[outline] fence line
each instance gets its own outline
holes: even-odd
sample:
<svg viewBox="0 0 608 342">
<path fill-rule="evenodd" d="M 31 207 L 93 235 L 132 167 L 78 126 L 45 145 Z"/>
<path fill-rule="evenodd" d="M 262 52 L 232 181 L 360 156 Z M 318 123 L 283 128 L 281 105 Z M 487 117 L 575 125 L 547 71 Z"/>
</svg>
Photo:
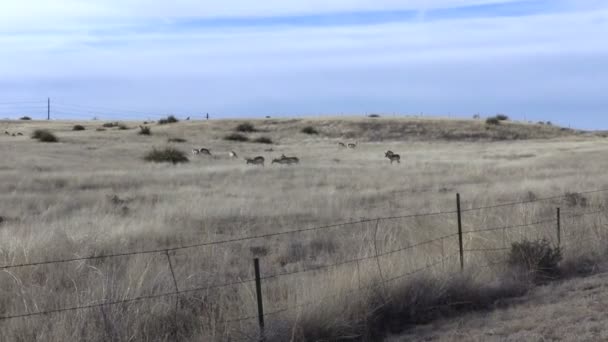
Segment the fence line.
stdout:
<svg viewBox="0 0 608 342">
<path fill-rule="evenodd" d="M 357 224 L 374 222 L 378 220 L 393 220 L 454 214 L 458 211 L 439 211 L 426 213 L 397 216 L 379 217 L 313 227 L 273 233 L 208 242 L 164 248 L 146 250 L 131 252 L 116 253 L 92 256 L 71 258 L 18 264 L 0 266 L 0 270 L 15 268 L 80 261 L 118 257 L 148 254 L 163 253 L 166 251 L 174 251 L 216 245 L 238 242 L 257 239 L 261 239 L 279 236 L 343 227 Z M 565 198 L 566 194 L 559 196 L 553 196 L 535 200 L 514 202 L 507 203 L 490 206 L 466 209 L 462 209 L 461 212 L 468 212 L 472 211 L 531 203 L 542 201 L 550 199 Z M 578 195 L 604 192 L 608 191 L 608 189 L 595 190 L 573 193 Z M 501 227 L 494 230 L 498 230 L 512 227 Z M 464 234 L 478 231 L 467 231 L 462 233 Z M 592 212 L 588 214 L 593 214 L 598 212 Z"/>
<path fill-rule="evenodd" d="M 458 211 L 439 211 L 426 213 L 374 218 L 280 232 L 208 242 L 158 249 L 82 257 L 0 266 L 0 270 L 6 270 L 17 268 L 79 261 L 159 253 L 166 253 L 168 263 L 173 279 L 174 291 L 165 293 L 84 305 L 15 315 L 1 316 L 0 321 L 21 318 L 71 311 L 91 309 L 108 306 L 124 304 L 161 298 L 214 289 L 218 289 L 238 285 L 244 285 L 252 283 L 256 279 L 237 280 L 226 283 L 203 286 L 190 289 L 179 289 L 169 254 L 169 252 L 194 248 L 280 236 L 335 228 L 346 227 L 358 224 L 410 218 L 425 217 L 458 213 Z M 460 234 L 454 233 L 381 253 L 377 252 L 373 255 L 337 262 L 332 264 L 305 268 L 301 270 L 265 275 L 259 279 L 265 280 L 309 272 L 318 271 L 353 263 L 373 259 L 377 260 L 381 257 L 455 237 Z M 360 291 L 388 283 L 415 274 L 444 263 L 459 254 L 454 254 L 421 268 L 377 282 L 342 293 L 349 293 L 353 291 Z M 528 227 L 555 222 L 558 218 L 553 218 L 524 224 L 489 228 L 480 228 L 462 232 L 463 235 L 484 232 Z M 567 197 L 563 195 L 531 200 L 493 205 L 484 207 L 465 209 L 459 212 L 466 212 L 531 203 Z M 574 218 L 605 213 L 608 209 L 603 209 L 563 216 L 565 218 Z M 482 248 L 464 249 L 460 252 L 484 252 L 509 250 L 508 246 L 499 248 Z M 255 316 L 222 321 L 225 323 L 242 321 L 260 317 Z M 579 195 L 606 192 L 606 189 L 595 190 L 575 193 Z M 295 308 L 290 307 L 264 314 L 266 316 L 277 314 Z M 505 261 L 475 267 L 479 268 L 490 267 L 503 263 Z M 311 303 L 303 303 L 294 307 L 302 307 Z M 565 247 L 570 246 L 567 241 Z M 310 302 L 321 302 L 318 300 Z"/>
</svg>

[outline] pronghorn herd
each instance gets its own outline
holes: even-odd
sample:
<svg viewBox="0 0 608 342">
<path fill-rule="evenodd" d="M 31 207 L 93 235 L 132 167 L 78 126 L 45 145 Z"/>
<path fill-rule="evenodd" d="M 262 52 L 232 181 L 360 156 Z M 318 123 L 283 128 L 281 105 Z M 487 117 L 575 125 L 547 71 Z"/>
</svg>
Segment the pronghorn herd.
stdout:
<svg viewBox="0 0 608 342">
<path fill-rule="evenodd" d="M 298 157 L 293 156 L 289 157 L 284 154 L 282 154 L 280 158 L 273 158 L 271 164 L 290 165 L 299 164 L 300 160 Z M 258 165 L 265 166 L 265 158 L 262 156 L 257 156 L 253 158 L 244 158 L 247 165 Z M 384 153 L 386 154 L 383 156 L 389 160 L 392 165 L 394 161 L 395 162 L 400 163 L 401 156 L 397 154 L 390 150 Z M 192 148 L 192 155 L 206 155 L 211 156 L 212 154 L 210 150 L 206 148 Z M 358 146 L 358 142 L 346 144 L 342 142 L 338 142 L 338 146 L 346 148 L 354 149 Z M 231 150 L 228 154 L 228 158 L 234 159 L 238 158 L 237 152 Z M 270 152 L 275 151 L 271 148 L 263 150 L 266 152 Z"/>
</svg>

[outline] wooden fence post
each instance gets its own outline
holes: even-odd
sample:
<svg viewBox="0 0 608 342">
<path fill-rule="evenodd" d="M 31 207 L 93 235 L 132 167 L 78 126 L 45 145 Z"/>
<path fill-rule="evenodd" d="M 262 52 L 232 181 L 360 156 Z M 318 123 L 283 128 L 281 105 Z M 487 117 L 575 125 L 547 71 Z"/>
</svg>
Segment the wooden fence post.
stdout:
<svg viewBox="0 0 608 342">
<path fill-rule="evenodd" d="M 557 241 L 558 249 L 561 245 L 561 220 L 560 209 L 558 206 L 557 211 Z"/>
<path fill-rule="evenodd" d="M 265 340 L 264 325 L 264 319 L 263 302 L 261 288 L 261 279 L 260 274 L 259 259 L 255 257 L 254 262 L 255 275 L 256 291 L 258 311 L 258 318 L 259 322 L 261 342 Z"/>
<path fill-rule="evenodd" d="M 459 247 L 460 259 L 461 271 L 464 270 L 464 257 L 463 244 L 462 223 L 461 210 L 460 195 L 461 194 L 457 193 L 457 211 L 458 225 Z"/>
<path fill-rule="evenodd" d="M 460 252 L 460 270 L 463 271 L 464 269 L 464 250 L 462 247 L 462 213 L 460 209 L 460 194 L 456 194 L 456 209 L 458 212 L 458 245 Z"/>
</svg>

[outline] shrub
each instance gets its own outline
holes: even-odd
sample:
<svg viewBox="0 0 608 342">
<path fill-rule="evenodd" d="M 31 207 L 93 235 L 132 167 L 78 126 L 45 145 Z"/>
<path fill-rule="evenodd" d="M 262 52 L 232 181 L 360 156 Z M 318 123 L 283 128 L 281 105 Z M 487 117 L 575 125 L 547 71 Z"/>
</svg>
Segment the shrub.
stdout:
<svg viewBox="0 0 608 342">
<path fill-rule="evenodd" d="M 502 114 L 498 114 L 497 116 L 496 114 L 496 119 L 498 119 L 500 121 L 508 121 L 509 119 L 510 118 L 506 115 Z"/>
<path fill-rule="evenodd" d="M 170 138 L 169 137 L 168 142 L 180 143 L 184 143 L 188 141 L 187 140 L 182 138 Z"/>
<path fill-rule="evenodd" d="M 32 135 L 32 139 L 36 139 L 42 142 L 58 142 L 58 138 L 52 133 L 48 130 L 38 129 L 37 131 L 36 129 Z"/>
<path fill-rule="evenodd" d="M 243 123 L 241 124 L 240 124 L 234 129 L 238 132 L 246 132 L 244 133 L 251 132 L 255 132 L 257 131 L 254 126 L 250 123 Z"/>
<path fill-rule="evenodd" d="M 315 128 L 311 126 L 306 126 L 308 127 L 304 127 L 301 131 L 303 133 L 312 135 L 314 134 L 318 134 L 318 132 Z"/>
<path fill-rule="evenodd" d="M 147 126 L 139 126 L 140 130 L 138 133 L 140 135 L 151 135 L 151 128 Z"/>
<path fill-rule="evenodd" d="M 106 131 L 106 129 L 104 128 L 97 128 L 96 131 Z"/>
<path fill-rule="evenodd" d="M 521 242 L 516 242 L 512 243 L 507 264 L 515 268 L 530 272 L 534 280 L 540 280 L 552 278 L 559 272 L 558 265 L 562 258 L 560 249 L 552 247 L 548 240 L 543 239 L 534 241 L 525 240 Z"/>
<path fill-rule="evenodd" d="M 373 118 L 378 118 L 381 116 L 378 114 L 371 114 L 369 115 L 368 116 L 368 117 Z"/>
<path fill-rule="evenodd" d="M 259 143 L 268 144 L 272 144 L 273 142 L 271 138 L 262 136 L 255 139 L 254 142 Z"/>
<path fill-rule="evenodd" d="M 166 118 L 160 119 L 158 122 L 158 124 L 163 124 L 176 123 L 179 121 L 174 115 L 170 115 Z"/>
<path fill-rule="evenodd" d="M 124 125 L 126 124 L 120 123 L 118 126 L 119 129 L 122 130 L 127 130 L 129 129 L 128 126 Z"/>
<path fill-rule="evenodd" d="M 587 198 L 582 195 L 583 194 L 566 192 L 564 196 L 565 201 L 567 205 L 572 207 L 576 206 L 585 207 L 588 205 Z"/>
<path fill-rule="evenodd" d="M 144 160 L 147 161 L 159 163 L 162 162 L 170 162 L 174 164 L 181 163 L 185 163 L 190 161 L 182 151 L 169 147 L 159 150 L 155 148 L 144 156 Z"/>
<path fill-rule="evenodd" d="M 74 125 L 72 129 L 74 131 L 81 131 L 85 130 L 85 127 L 82 125 Z"/>
<path fill-rule="evenodd" d="M 496 117 L 490 117 L 486 119 L 486 124 L 491 125 L 498 125 L 500 124 L 500 120 Z"/>
<path fill-rule="evenodd" d="M 238 133 L 233 133 L 224 137 L 224 140 L 234 141 L 238 141 L 242 142 L 249 141 L 249 139 L 248 137 Z"/>
<path fill-rule="evenodd" d="M 24 116 L 19 119 L 21 120 L 30 120 L 32 119 L 28 116 Z"/>
<path fill-rule="evenodd" d="M 119 123 L 117 122 L 107 122 L 102 125 L 102 127 L 109 128 L 115 127 L 119 125 Z"/>
</svg>

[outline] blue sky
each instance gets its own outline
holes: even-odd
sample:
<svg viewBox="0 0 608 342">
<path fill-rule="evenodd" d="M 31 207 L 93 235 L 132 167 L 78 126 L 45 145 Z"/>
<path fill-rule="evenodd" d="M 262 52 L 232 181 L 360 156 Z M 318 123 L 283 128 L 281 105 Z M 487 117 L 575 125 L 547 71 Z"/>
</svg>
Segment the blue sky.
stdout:
<svg viewBox="0 0 608 342">
<path fill-rule="evenodd" d="M 181 116 L 199 116 L 209 112 L 212 117 L 308 116 L 371 113 L 467 116 L 505 113 L 516 119 L 549 120 L 563 125 L 591 129 L 608 129 L 608 43 L 608 2 L 596 0 L 354 0 L 262 1 L 236 0 L 210 1 L 182 0 L 171 1 L 117 0 L 7 0 L 0 2 L 0 40 L 2 55 L 0 66 L 0 117 L 15 117 L 20 115 L 45 116 L 45 99 L 51 96 L 55 118 L 153 118 L 173 112 Z"/>
</svg>

